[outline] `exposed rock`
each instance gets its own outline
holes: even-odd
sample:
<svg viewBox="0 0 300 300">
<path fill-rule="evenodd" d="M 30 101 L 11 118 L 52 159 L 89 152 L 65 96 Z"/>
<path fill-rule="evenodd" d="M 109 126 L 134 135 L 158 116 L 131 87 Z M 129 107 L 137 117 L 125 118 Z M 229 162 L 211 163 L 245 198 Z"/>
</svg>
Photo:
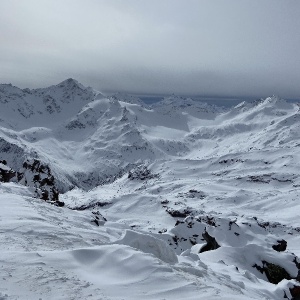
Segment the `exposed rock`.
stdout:
<svg viewBox="0 0 300 300">
<path fill-rule="evenodd" d="M 66 204 L 62 201 L 57 200 L 55 203 L 55 205 L 60 206 L 58 207 L 62 207 Z"/>
<path fill-rule="evenodd" d="M 92 218 L 91 222 L 93 222 L 98 226 L 102 225 L 108 220 L 98 211 L 100 210 L 96 210 L 92 212 Z"/>
<path fill-rule="evenodd" d="M 12 181 L 10 180 L 16 176 L 16 172 L 11 169 L 11 168 L 7 166 L 7 162 L 4 160 L 0 161 L 0 182 L 7 182 Z"/>
<path fill-rule="evenodd" d="M 36 197 L 46 201 L 48 201 L 60 207 L 64 206 L 64 202 L 59 201 L 59 193 L 55 185 L 55 179 L 51 172 L 49 166 L 36 159 L 27 159 L 23 164 L 22 168 L 17 172 L 8 166 L 6 160 L 0 161 L 0 181 L 5 182 L 17 182 L 23 185 L 33 187 L 35 188 Z"/>
<path fill-rule="evenodd" d="M 142 165 L 133 170 L 129 171 L 128 175 L 128 179 L 133 180 L 145 180 L 150 179 L 159 178 L 159 175 L 157 174 L 152 174 L 150 170 L 145 166 Z"/>
<path fill-rule="evenodd" d="M 295 278 L 299 283 L 300 281 L 300 262 L 298 262 L 298 258 L 299 257 L 295 256 L 293 261 L 295 264 L 298 270 L 298 273 L 296 278 Z"/>
<path fill-rule="evenodd" d="M 267 231 L 271 233 L 274 233 L 275 231 L 282 230 L 286 233 L 291 234 L 289 235 L 298 234 L 300 231 L 300 227 L 294 227 L 285 225 L 278 222 L 272 222 L 260 220 L 256 217 L 253 217 L 253 218 L 257 223 L 257 225 L 263 228 Z M 243 223 L 241 224 L 245 224 L 247 223 Z M 251 225 L 249 224 L 248 224 L 249 226 Z"/>
<path fill-rule="evenodd" d="M 300 286 L 296 286 L 297 285 L 293 286 L 293 287 L 289 289 L 292 297 L 293 297 L 292 300 L 299 300 L 300 298 Z"/>
<path fill-rule="evenodd" d="M 291 279 L 291 278 L 287 271 L 283 268 L 277 265 L 271 263 L 265 262 L 265 272 L 269 282 L 277 284 L 278 283 L 284 279 Z"/>
<path fill-rule="evenodd" d="M 261 183 L 270 183 L 271 179 L 271 175 L 269 174 L 265 174 L 261 175 L 254 175 L 248 176 L 248 177 L 247 181 Z"/>
<path fill-rule="evenodd" d="M 286 250 L 287 246 L 287 242 L 284 240 L 277 240 L 277 244 L 272 246 L 273 249 L 278 252 L 282 252 Z"/>
<path fill-rule="evenodd" d="M 166 211 L 169 214 L 173 217 L 176 218 L 184 218 L 190 215 L 191 211 L 188 209 L 184 209 L 180 211 L 181 210 L 175 210 L 171 208 L 167 208 Z"/>
<path fill-rule="evenodd" d="M 214 227 L 218 226 L 216 225 L 216 221 L 214 217 L 206 216 L 200 216 L 195 219 L 199 222 L 202 222 Z"/>
<path fill-rule="evenodd" d="M 260 221 L 256 218 L 258 217 L 253 217 L 254 220 L 257 221 L 258 226 L 259 226 L 265 229 L 268 227 L 270 227 L 270 222 Z"/>
<path fill-rule="evenodd" d="M 112 204 L 111 202 L 106 202 L 96 201 L 98 202 L 87 204 L 89 205 L 83 205 L 71 208 L 73 209 L 71 210 L 76 210 L 81 211 L 89 209 L 95 209 L 99 207 L 102 207 Z"/>
<path fill-rule="evenodd" d="M 203 199 L 207 196 L 206 195 L 203 191 L 199 191 L 194 189 L 189 190 L 187 193 L 179 193 L 177 197 L 186 198 L 196 198 Z"/>
<path fill-rule="evenodd" d="M 238 159 L 224 159 L 220 161 L 219 160 L 219 164 L 229 164 L 236 163 L 241 162 L 239 163 L 244 163 L 244 160 Z"/>
<path fill-rule="evenodd" d="M 78 120 L 71 120 L 67 125 L 66 123 L 66 128 L 69 130 L 78 129 L 82 129 L 86 127 L 85 124 L 82 123 Z"/>
<path fill-rule="evenodd" d="M 48 200 L 52 202 L 56 202 L 59 201 L 58 196 L 59 198 L 59 193 L 55 185 L 55 180 L 48 165 L 44 164 L 40 161 L 36 159 L 28 159 L 23 163 L 23 167 L 17 172 L 17 176 L 18 182 L 24 185 L 36 187 L 36 196 L 44 200 Z M 58 206 L 62 206 L 61 202 Z"/>
<path fill-rule="evenodd" d="M 232 226 L 233 224 L 238 227 L 239 227 L 236 223 L 237 220 L 230 220 L 229 223 L 229 230 L 232 230 Z M 235 234 L 237 234 L 236 232 Z"/>
<path fill-rule="evenodd" d="M 167 205 L 170 201 L 166 199 L 164 200 L 162 200 L 161 203 L 163 206 L 164 207 L 168 206 Z"/>
<path fill-rule="evenodd" d="M 217 242 L 215 238 L 209 235 L 207 231 L 205 230 L 202 234 L 202 236 L 207 243 L 206 245 L 202 246 L 202 247 L 199 252 L 200 253 L 207 251 L 218 249 L 220 246 Z"/>
<path fill-rule="evenodd" d="M 290 280 L 292 278 L 287 271 L 283 268 L 277 265 L 270 263 L 266 261 L 262 261 L 263 266 L 262 267 L 256 264 L 253 265 L 254 269 L 255 268 L 263 274 L 265 273 L 265 274 L 267 278 L 270 283 L 277 284 L 283 280 L 284 279 Z"/>
</svg>

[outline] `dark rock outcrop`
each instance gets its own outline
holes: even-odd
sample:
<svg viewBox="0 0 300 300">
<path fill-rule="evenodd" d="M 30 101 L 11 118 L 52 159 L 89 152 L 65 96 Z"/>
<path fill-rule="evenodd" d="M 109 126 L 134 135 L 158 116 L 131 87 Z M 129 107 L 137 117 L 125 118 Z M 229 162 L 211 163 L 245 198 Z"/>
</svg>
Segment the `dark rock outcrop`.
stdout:
<svg viewBox="0 0 300 300">
<path fill-rule="evenodd" d="M 64 202 L 59 201 L 59 193 L 56 187 L 55 183 L 55 179 L 53 175 L 49 166 L 36 159 L 26 159 L 22 167 L 17 172 L 8 166 L 6 160 L 0 160 L 0 182 L 16 182 L 23 185 L 35 188 L 35 195 L 36 197 L 54 204 L 61 207 L 64 206 Z"/>
<path fill-rule="evenodd" d="M 108 220 L 98 211 L 100 210 L 94 210 L 96 211 L 92 211 L 92 218 L 91 222 L 95 223 L 98 226 L 102 225 Z"/>
<path fill-rule="evenodd" d="M 277 284 L 283 280 L 284 279 L 285 279 L 289 280 L 294 279 L 299 282 L 300 282 L 300 263 L 299 265 L 296 255 L 293 262 L 294 262 L 298 270 L 298 275 L 295 277 L 291 276 L 284 268 L 280 266 L 266 261 L 262 261 L 262 266 L 255 264 L 252 266 L 255 268 L 263 274 L 265 274 L 267 278 L 270 283 Z"/>
<path fill-rule="evenodd" d="M 208 243 L 202 247 L 199 252 L 200 253 L 204 253 L 202 252 L 214 250 L 219 248 L 220 246 L 217 242 L 215 238 L 209 235 L 207 231 L 205 230 L 202 234 L 203 239 Z"/>
<path fill-rule="evenodd" d="M 49 166 L 36 159 L 32 159 L 30 160 L 26 160 L 23 164 L 23 166 L 17 173 L 18 182 L 22 184 L 35 187 L 37 197 L 47 201 L 56 202 L 62 207 L 62 203 L 58 203 L 59 201 L 58 196 L 59 198 L 59 193 L 55 185 L 55 179 L 51 172 Z"/>
<path fill-rule="evenodd" d="M 176 218 L 185 218 L 190 215 L 191 211 L 188 209 L 175 210 L 171 208 L 167 208 L 166 211 L 169 214 L 173 217 Z"/>
<path fill-rule="evenodd" d="M 110 205 L 112 204 L 111 202 L 107 202 L 103 201 L 104 202 L 98 201 L 96 202 L 84 205 L 78 206 L 71 208 L 73 210 L 84 211 L 82 210 L 95 209 L 101 207 L 108 206 L 106 205 Z"/>
<path fill-rule="evenodd" d="M 294 286 L 293 287 L 289 289 L 292 297 L 293 297 L 292 300 L 299 300 L 300 298 L 300 286 L 296 285 Z"/>
<path fill-rule="evenodd" d="M 7 166 L 7 162 L 4 160 L 0 160 L 0 182 L 9 182 L 16 176 L 16 172 L 11 169 L 11 168 Z"/>
<path fill-rule="evenodd" d="M 284 240 L 277 240 L 277 244 L 272 246 L 273 249 L 278 252 L 282 252 L 286 250 L 287 246 L 287 242 Z"/>
<path fill-rule="evenodd" d="M 253 267 L 263 274 L 265 274 L 267 278 L 270 283 L 277 284 L 283 280 L 284 279 L 290 280 L 292 278 L 289 274 L 285 269 L 278 265 L 273 264 L 266 261 L 262 261 L 263 266 L 262 267 L 256 264 L 253 265 Z"/>
<path fill-rule="evenodd" d="M 140 180 L 142 181 L 150 179 L 159 178 L 159 176 L 160 175 L 151 173 L 151 171 L 145 166 L 140 166 L 135 169 L 130 171 L 129 171 L 128 175 L 128 179 L 133 180 Z"/>
</svg>

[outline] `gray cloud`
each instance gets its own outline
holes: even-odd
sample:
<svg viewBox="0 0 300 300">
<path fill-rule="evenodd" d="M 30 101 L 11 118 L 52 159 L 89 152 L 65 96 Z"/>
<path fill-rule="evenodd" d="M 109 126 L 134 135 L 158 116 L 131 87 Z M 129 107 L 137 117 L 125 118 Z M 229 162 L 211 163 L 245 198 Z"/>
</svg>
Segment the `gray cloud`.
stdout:
<svg viewBox="0 0 300 300">
<path fill-rule="evenodd" d="M 0 5 L 0 82 L 11 82 L 22 87 L 38 87 L 56 83 L 68 77 L 74 77 L 84 84 L 92 86 L 103 91 L 123 91 L 141 93 L 167 93 L 234 96 L 264 96 L 275 94 L 288 98 L 300 98 L 300 2 L 296 0 L 166 0 L 108 0 L 63 0 L 59 1 L 47 0 L 1 0 Z"/>
</svg>

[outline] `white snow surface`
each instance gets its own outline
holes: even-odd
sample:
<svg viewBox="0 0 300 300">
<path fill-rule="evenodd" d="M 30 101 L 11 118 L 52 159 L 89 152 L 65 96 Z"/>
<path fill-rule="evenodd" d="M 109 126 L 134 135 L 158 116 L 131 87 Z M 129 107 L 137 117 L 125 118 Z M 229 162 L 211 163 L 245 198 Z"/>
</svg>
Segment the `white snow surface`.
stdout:
<svg viewBox="0 0 300 300">
<path fill-rule="evenodd" d="M 300 254 L 300 181 L 299 177 L 300 163 L 300 116 L 298 104 L 292 104 L 273 96 L 269 98 L 251 103 L 244 102 L 229 110 L 175 96 L 169 97 L 152 106 L 144 105 L 138 98 L 121 94 L 105 97 L 91 88 L 86 88 L 72 78 L 57 85 L 37 90 L 22 89 L 9 85 L 0 85 L 0 169 L 20 171 L 24 160 L 31 158 L 39 159 L 50 167 L 60 194 L 59 199 L 65 203 L 65 207 L 57 207 L 35 197 L 34 185 L 12 182 L 0 183 L 0 299 L 232 299 L 283 299 L 292 297 L 289 288 L 299 284 L 295 279 L 284 279 L 277 284 L 270 283 L 265 273 L 261 273 L 254 265 L 261 267 L 267 262 L 285 269 L 291 278 L 296 278 L 298 274 L 296 263 Z M 206 243 L 202 235 L 205 231 L 218 242 L 219 248 L 199 253 Z M 272 246 L 285 239 L 288 248 L 282 252 L 275 251 Z"/>
</svg>

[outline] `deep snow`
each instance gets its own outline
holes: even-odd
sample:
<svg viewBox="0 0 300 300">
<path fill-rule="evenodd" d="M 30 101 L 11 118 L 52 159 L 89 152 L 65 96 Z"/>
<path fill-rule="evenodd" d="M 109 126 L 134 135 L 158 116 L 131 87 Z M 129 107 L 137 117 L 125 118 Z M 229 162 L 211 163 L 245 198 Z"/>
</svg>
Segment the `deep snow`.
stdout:
<svg viewBox="0 0 300 300">
<path fill-rule="evenodd" d="M 1 212 L 0 217 L 1 242 L 0 263 L 0 299 L 282 299 L 291 296 L 289 288 L 300 284 L 296 282 L 300 252 L 299 189 L 299 131 L 300 122 L 299 105 L 273 97 L 251 103 L 243 102 L 230 110 L 180 97 L 171 96 L 149 107 L 135 97 L 119 94 L 108 97 L 69 78 L 58 85 L 36 90 L 22 90 L 10 85 L 0 85 L 0 169 L 4 171 L 27 172 L 22 181 L 14 178 L 9 182 L 0 183 Z M 49 179 L 53 174 L 60 201 L 65 202 L 65 207 L 58 207 L 38 198 L 37 189 L 43 189 L 45 183 L 36 181 L 37 176 Z M 266 267 L 266 262 L 285 269 L 290 278 L 284 279 L 277 284 L 270 283 L 266 271 L 262 273 L 258 269 Z M 24 169 L 23 163 L 31 159 L 40 161 L 52 170 L 46 177 L 40 169 Z M 207 243 L 203 236 L 204 232 L 215 239 L 220 247 L 206 252 L 201 252 Z M 287 242 L 287 249 L 278 253 L 272 247 L 282 240 Z"/>
</svg>

